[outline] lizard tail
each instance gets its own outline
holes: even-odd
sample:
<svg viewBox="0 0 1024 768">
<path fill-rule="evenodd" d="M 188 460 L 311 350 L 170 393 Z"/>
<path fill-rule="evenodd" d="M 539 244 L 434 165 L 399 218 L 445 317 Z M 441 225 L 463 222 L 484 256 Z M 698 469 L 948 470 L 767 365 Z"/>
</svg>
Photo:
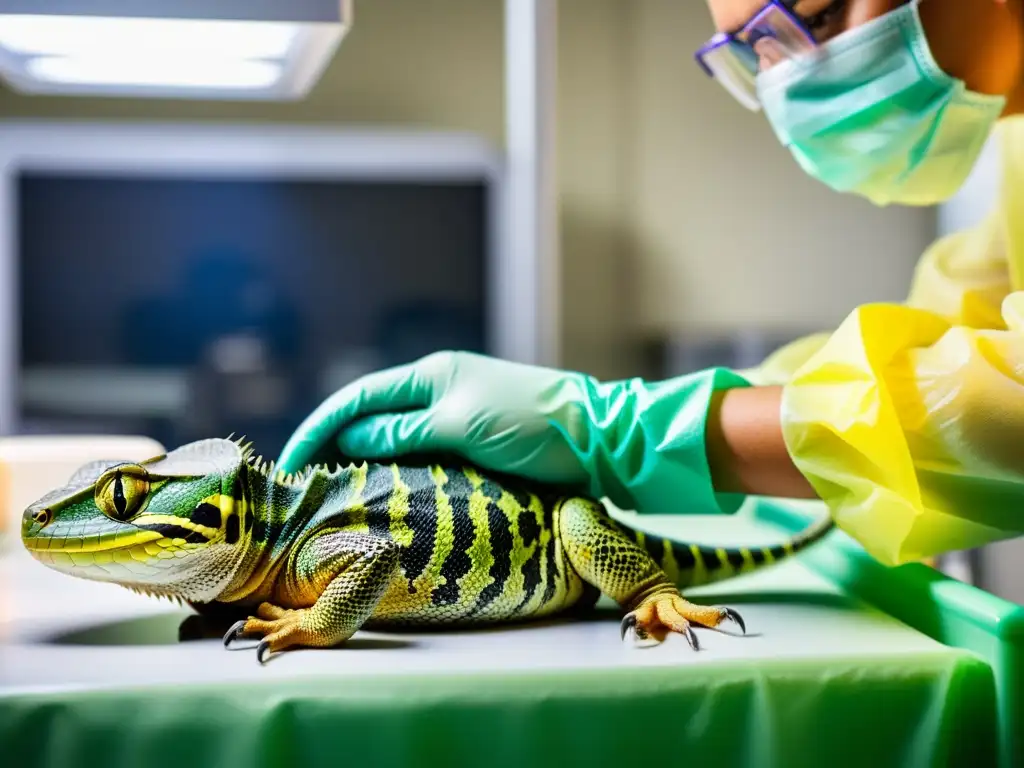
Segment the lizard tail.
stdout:
<svg viewBox="0 0 1024 768">
<path fill-rule="evenodd" d="M 775 545 L 759 547 L 718 547 L 684 542 L 649 534 L 617 521 L 627 534 L 655 560 L 669 578 L 680 588 L 691 588 L 713 583 L 759 570 L 789 558 L 822 540 L 835 528 L 834 520 L 828 515 L 814 522 L 798 534 Z"/>
</svg>

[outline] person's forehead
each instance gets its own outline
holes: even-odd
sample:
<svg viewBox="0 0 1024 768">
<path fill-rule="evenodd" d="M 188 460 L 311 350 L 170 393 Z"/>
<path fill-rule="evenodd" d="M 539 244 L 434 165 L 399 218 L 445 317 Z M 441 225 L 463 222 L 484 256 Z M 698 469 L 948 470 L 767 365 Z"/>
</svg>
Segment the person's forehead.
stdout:
<svg viewBox="0 0 1024 768">
<path fill-rule="evenodd" d="M 708 5 L 717 31 L 724 32 L 734 31 L 750 20 L 755 15 L 766 5 L 766 0 L 708 0 Z M 811 16 L 827 7 L 833 0 L 800 0 L 794 7 L 795 12 L 802 16 Z"/>
</svg>

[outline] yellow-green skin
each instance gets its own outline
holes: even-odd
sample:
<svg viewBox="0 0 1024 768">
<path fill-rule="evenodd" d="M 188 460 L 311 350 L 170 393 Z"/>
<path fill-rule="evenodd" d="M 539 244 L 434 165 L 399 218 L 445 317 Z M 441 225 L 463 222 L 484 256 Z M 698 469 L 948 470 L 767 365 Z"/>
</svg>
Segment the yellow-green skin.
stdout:
<svg viewBox="0 0 1024 768">
<path fill-rule="evenodd" d="M 232 440 L 214 439 L 192 443 L 142 463 L 98 462 L 82 467 L 67 484 L 31 505 L 24 514 L 22 536 L 25 547 L 43 564 L 74 576 L 115 583 L 146 593 L 180 599 L 202 611 L 230 606 L 246 617 L 226 636 L 262 635 L 259 655 L 293 646 L 334 646 L 364 627 L 482 624 L 545 617 L 593 604 L 602 592 L 628 610 L 624 624 L 645 636 L 662 628 L 682 632 L 697 647 L 688 623 L 715 625 L 727 617 L 743 623 L 730 609 L 697 607 L 679 598 L 678 588 L 709 583 L 776 562 L 821 539 L 833 527 L 828 520 L 777 546 L 756 550 L 711 548 L 647 536 L 611 518 L 599 501 L 459 467 L 364 464 L 337 468 L 311 467 L 299 477 L 285 477 L 252 456 L 248 448 Z"/>
</svg>

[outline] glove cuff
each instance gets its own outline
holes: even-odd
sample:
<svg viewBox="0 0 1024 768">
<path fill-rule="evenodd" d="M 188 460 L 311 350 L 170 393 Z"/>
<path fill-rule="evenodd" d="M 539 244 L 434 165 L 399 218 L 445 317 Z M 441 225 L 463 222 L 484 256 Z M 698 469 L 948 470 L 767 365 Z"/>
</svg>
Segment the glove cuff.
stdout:
<svg viewBox="0 0 1024 768">
<path fill-rule="evenodd" d="M 587 380 L 584 402 L 589 429 L 571 446 L 591 479 L 591 494 L 609 499 L 619 508 L 646 514 L 731 514 L 743 503 L 745 496 L 714 492 L 706 451 L 706 427 L 712 397 L 719 391 L 751 386 L 749 381 L 732 370 L 717 367 L 659 382 L 648 383 L 638 379 L 608 384 Z"/>
</svg>

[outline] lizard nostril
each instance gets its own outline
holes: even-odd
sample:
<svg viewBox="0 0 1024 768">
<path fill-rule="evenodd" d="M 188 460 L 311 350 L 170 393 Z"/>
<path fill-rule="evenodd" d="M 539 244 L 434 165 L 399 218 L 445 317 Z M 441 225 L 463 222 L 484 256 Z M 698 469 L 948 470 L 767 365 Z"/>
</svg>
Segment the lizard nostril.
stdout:
<svg viewBox="0 0 1024 768">
<path fill-rule="evenodd" d="M 33 516 L 33 520 L 41 526 L 46 526 L 51 521 L 52 515 L 51 510 L 43 508 L 45 509 L 38 510 Z"/>
</svg>

